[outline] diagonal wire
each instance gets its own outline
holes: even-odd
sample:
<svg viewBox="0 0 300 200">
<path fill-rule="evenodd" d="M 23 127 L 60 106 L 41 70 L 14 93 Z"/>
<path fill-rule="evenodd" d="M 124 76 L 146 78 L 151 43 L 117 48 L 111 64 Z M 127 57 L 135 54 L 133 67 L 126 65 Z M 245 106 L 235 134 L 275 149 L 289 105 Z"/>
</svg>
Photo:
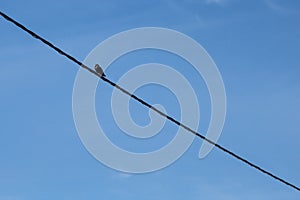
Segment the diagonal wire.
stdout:
<svg viewBox="0 0 300 200">
<path fill-rule="evenodd" d="M 266 175 L 267 175 L 274 179 L 278 181 L 299 191 L 300 191 L 299 187 L 279 177 L 257 165 L 244 158 L 239 155 L 220 145 L 207 138 L 201 134 L 185 125 L 168 115 L 164 113 L 142 99 L 131 93 L 125 89 L 105 77 L 100 75 L 95 71 L 87 66 L 69 54 L 57 47 L 47 40 L 43 38 L 34 32 L 30 30 L 23 25 L 8 16 L 0 11 L 0 15 L 8 21 L 12 23 L 35 38 L 39 40 L 46 45 L 53 49 L 60 54 L 66 57 L 70 60 L 74 62 L 81 67 L 87 70 L 112 86 L 115 87 L 127 95 L 149 108 L 153 110 L 170 121 L 183 128 L 189 132 L 202 139 L 213 145 L 217 148 L 235 158 Z"/>
</svg>

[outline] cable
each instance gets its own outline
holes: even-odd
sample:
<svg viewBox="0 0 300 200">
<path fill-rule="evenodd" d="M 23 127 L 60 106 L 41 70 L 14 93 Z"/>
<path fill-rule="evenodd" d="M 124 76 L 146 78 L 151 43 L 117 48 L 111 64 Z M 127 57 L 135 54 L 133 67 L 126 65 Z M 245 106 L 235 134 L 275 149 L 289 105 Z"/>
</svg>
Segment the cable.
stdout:
<svg viewBox="0 0 300 200">
<path fill-rule="evenodd" d="M 88 67 L 78 60 L 69 54 L 65 52 L 48 41 L 27 28 L 23 25 L 8 16 L 0 11 L 0 15 L 8 21 L 12 23 L 35 38 L 39 40 L 60 54 L 66 57 L 70 60 L 74 62 L 81 67 L 87 70 L 95 75 L 112 86 L 115 87 L 127 95 L 149 108 L 153 110 L 170 121 L 183 128 L 189 132 L 202 139 L 213 145 L 217 148 L 226 153 L 248 165 L 256 169 L 262 173 L 269 176 L 274 179 L 280 181 L 280 182 L 297 190 L 300 191 L 300 188 L 293 184 L 283 179 L 264 169 L 242 157 L 237 154 L 218 144 L 214 142 L 197 132 L 173 118 L 154 107 L 142 99 L 132 94 L 125 89 L 103 76 L 100 75 L 95 71 Z"/>
</svg>

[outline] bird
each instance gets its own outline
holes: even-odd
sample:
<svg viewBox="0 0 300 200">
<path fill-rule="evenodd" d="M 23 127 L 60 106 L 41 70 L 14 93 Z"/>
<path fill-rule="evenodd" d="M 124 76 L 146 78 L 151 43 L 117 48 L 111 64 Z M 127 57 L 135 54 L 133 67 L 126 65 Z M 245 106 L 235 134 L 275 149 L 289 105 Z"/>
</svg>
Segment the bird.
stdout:
<svg viewBox="0 0 300 200">
<path fill-rule="evenodd" d="M 103 70 L 100 66 L 99 64 L 95 64 L 94 68 L 98 75 L 99 74 L 101 76 L 105 77 L 106 76 L 103 71 Z"/>
</svg>

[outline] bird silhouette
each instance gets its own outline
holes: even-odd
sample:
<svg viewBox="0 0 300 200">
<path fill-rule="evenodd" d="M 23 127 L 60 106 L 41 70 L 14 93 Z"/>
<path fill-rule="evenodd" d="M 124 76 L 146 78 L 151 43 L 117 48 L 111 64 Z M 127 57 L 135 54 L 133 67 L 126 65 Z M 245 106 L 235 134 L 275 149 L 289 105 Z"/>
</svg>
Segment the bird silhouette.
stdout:
<svg viewBox="0 0 300 200">
<path fill-rule="evenodd" d="M 98 75 L 99 73 L 100 76 L 104 76 L 105 77 L 106 76 L 103 71 L 103 70 L 100 66 L 99 64 L 95 64 L 94 68 Z"/>
</svg>

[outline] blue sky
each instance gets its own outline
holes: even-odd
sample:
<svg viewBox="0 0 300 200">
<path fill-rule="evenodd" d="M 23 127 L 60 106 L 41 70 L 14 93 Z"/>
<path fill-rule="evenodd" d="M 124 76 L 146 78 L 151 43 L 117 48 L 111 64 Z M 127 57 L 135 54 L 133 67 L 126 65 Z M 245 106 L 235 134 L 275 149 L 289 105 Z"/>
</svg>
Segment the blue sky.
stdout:
<svg viewBox="0 0 300 200">
<path fill-rule="evenodd" d="M 260 0 L 250 1 L 224 0 L 174 1 L 170 0 L 156 1 L 61 1 L 57 3 L 28 0 L 23 2 L 1 1 L 0 6 L 1 10 L 29 27 L 82 61 L 92 49 L 102 41 L 116 33 L 137 27 L 154 26 L 169 28 L 182 32 L 196 40 L 205 48 L 215 61 L 222 75 L 227 93 L 227 116 L 224 129 L 218 142 L 241 155 L 299 186 L 300 182 L 299 168 L 300 112 L 300 62 L 299 58 L 300 34 L 299 20 L 300 2 L 291 0 Z M 242 199 L 299 199 L 299 192 L 289 188 L 215 149 L 203 160 L 198 160 L 198 152 L 202 141 L 196 139 L 190 148 L 180 159 L 170 166 L 157 172 L 136 175 L 121 173 L 105 166 L 93 158 L 86 150 L 79 138 L 73 121 L 72 110 L 72 90 L 78 67 L 2 19 L 0 19 L 0 85 L 1 102 L 0 107 L 0 200 L 67 199 L 221 199 L 229 200 Z M 173 125 L 167 124 L 158 137 L 148 142 L 132 140 L 116 128 L 110 116 L 109 106 L 102 113 L 99 107 L 109 103 L 112 87 L 101 83 L 98 89 L 103 89 L 103 94 L 97 93 L 97 113 L 106 128 L 112 130 L 110 137 L 117 144 L 131 150 L 142 151 L 156 149 L 169 140 L 176 129 Z M 159 58 L 159 52 L 144 51 L 119 60 L 107 71 L 108 77 L 115 81 L 124 73 L 135 65 L 155 61 L 163 61 L 179 69 L 178 63 L 166 55 Z M 179 109 L 166 103 L 177 104 L 173 95 L 156 86 L 142 88 L 136 93 L 150 102 L 164 104 L 168 112 L 178 118 Z M 191 78 L 201 98 L 201 121 L 199 131 L 205 132 L 210 114 L 208 92 L 203 92 L 204 86 L 200 76 L 197 80 L 190 68 L 180 68 L 181 73 Z M 146 124 L 148 120 L 147 109 L 131 101 L 132 116 L 141 124 Z M 165 96 L 155 95 L 158 89 L 167 92 Z"/>
</svg>

